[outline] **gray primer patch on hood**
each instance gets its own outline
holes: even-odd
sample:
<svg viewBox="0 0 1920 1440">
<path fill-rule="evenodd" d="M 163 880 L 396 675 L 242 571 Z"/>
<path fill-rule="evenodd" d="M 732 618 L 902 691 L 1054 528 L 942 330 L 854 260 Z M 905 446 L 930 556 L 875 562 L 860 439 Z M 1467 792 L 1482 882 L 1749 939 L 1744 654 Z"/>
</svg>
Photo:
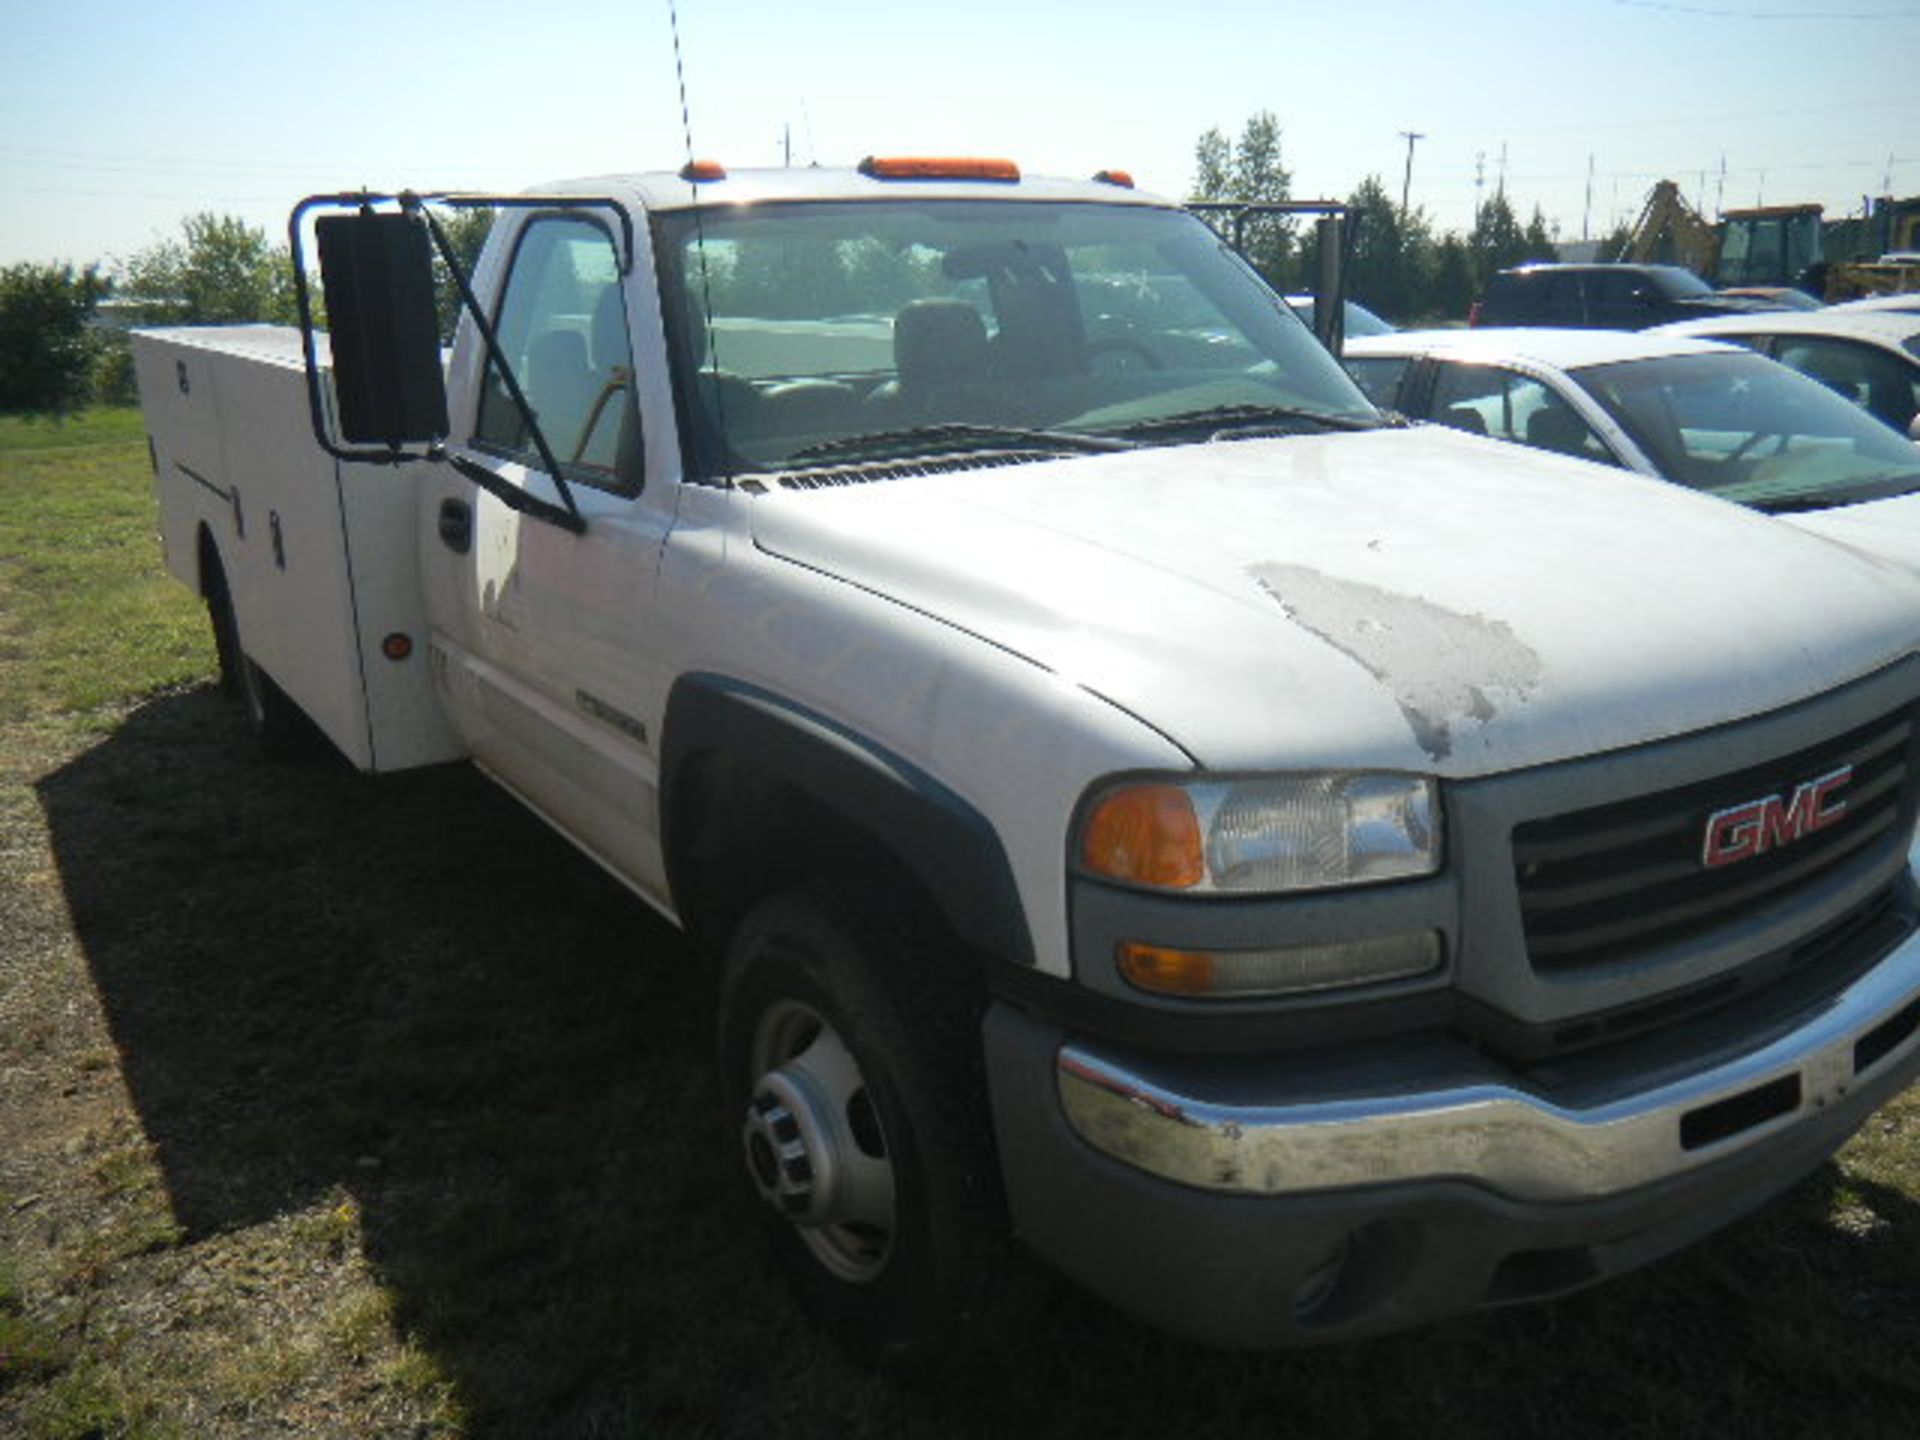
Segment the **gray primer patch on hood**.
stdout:
<svg viewBox="0 0 1920 1440">
<path fill-rule="evenodd" d="M 1485 724 L 1497 714 L 1497 701 L 1526 701 L 1542 678 L 1538 654 L 1516 638 L 1505 622 L 1453 611 L 1425 600 L 1334 577 L 1301 565 L 1265 564 L 1249 567 L 1249 575 L 1280 604 L 1292 620 L 1360 664 L 1390 690 L 1420 745 L 1437 762 L 1452 753 L 1454 723 L 1466 719 Z"/>
</svg>

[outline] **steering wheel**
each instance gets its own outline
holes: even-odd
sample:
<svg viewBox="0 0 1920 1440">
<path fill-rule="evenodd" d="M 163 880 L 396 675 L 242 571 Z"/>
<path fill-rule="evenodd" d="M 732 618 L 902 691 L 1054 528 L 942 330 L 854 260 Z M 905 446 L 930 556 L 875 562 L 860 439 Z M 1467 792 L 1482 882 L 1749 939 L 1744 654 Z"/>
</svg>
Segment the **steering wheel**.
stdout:
<svg viewBox="0 0 1920 1440">
<path fill-rule="evenodd" d="M 1721 459 L 1720 464 L 1730 466 L 1742 460 L 1757 446 L 1764 440 L 1773 439 L 1777 442 L 1775 449 L 1776 454 L 1785 448 L 1788 438 L 1786 431 L 1756 431 L 1743 440 L 1731 451 Z"/>
</svg>

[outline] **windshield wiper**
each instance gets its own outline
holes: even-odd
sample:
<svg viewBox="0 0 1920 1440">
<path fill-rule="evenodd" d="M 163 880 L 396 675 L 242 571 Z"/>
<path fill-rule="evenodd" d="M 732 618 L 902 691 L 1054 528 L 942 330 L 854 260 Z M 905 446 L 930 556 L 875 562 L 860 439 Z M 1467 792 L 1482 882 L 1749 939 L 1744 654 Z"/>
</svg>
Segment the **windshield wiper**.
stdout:
<svg viewBox="0 0 1920 1440">
<path fill-rule="evenodd" d="M 943 422 L 840 438 L 806 447 L 790 454 L 789 460 L 860 457 L 892 457 L 923 452 L 932 446 L 944 451 L 971 448 L 991 448 L 994 442 L 1011 443 L 1020 447 L 1082 453 L 1118 451 L 1136 448 L 1131 440 L 1059 429 L 1040 429 L 959 422 Z"/>
<path fill-rule="evenodd" d="M 1113 433 L 1138 439 L 1205 431 L 1211 436 L 1243 438 L 1266 433 L 1299 433 L 1302 428 L 1345 431 L 1361 431 L 1382 428 L 1389 423 L 1383 419 L 1352 416 L 1300 407 L 1236 404 L 1190 410 L 1118 427 Z"/>
<path fill-rule="evenodd" d="M 1809 492 L 1780 496 L 1766 496 L 1743 502 L 1764 513 L 1773 514 L 1799 513 L 1835 509 L 1913 494 L 1920 491 L 1920 476 L 1904 476 L 1870 485 L 1828 492 Z"/>
</svg>

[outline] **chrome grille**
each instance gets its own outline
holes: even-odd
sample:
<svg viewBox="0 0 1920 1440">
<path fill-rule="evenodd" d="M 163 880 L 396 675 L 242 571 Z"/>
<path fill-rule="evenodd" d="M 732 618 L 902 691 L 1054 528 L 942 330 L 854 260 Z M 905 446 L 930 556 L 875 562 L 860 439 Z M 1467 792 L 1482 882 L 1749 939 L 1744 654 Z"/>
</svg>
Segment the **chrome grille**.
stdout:
<svg viewBox="0 0 1920 1440">
<path fill-rule="evenodd" d="M 1715 928 L 1760 905 L 1779 905 L 1865 853 L 1904 839 L 1913 814 L 1914 777 L 1917 771 L 1915 707 L 1908 706 L 1828 741 L 1767 762 L 1674 790 L 1522 824 L 1513 831 L 1513 855 L 1527 949 L 1535 972 L 1556 974 L 1624 961 Z M 1736 863 L 1710 868 L 1702 859 L 1709 816 L 1769 796 L 1791 797 L 1796 787 L 1849 766 L 1853 772 L 1843 791 L 1847 809 L 1835 822 Z"/>
</svg>

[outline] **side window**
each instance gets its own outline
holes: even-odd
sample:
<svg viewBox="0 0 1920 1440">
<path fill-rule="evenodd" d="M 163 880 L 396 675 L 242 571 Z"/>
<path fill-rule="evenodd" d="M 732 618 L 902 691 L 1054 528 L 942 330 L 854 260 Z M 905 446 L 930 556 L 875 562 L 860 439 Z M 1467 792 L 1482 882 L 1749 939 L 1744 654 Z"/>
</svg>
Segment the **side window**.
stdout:
<svg viewBox="0 0 1920 1440">
<path fill-rule="evenodd" d="M 1591 321 L 1597 324 L 1640 319 L 1645 308 L 1654 301 L 1651 283 L 1635 271 L 1615 273 L 1591 273 L 1585 277 Z"/>
<path fill-rule="evenodd" d="M 1370 401 L 1381 408 L 1398 408 L 1398 393 L 1402 379 L 1411 363 L 1410 356 L 1357 357 L 1347 356 L 1343 362 L 1349 373 Z"/>
<path fill-rule="evenodd" d="M 1586 311 L 1582 301 L 1583 278 L 1577 273 L 1549 273 L 1541 277 L 1545 289 L 1544 302 L 1539 308 L 1538 319 L 1543 325 L 1554 326 L 1582 327 L 1587 323 Z"/>
<path fill-rule="evenodd" d="M 1910 423 L 1920 402 L 1919 385 L 1900 361 L 1866 346 L 1824 338 L 1784 336 L 1779 339 L 1775 358 L 1825 385 L 1847 399 L 1903 432 Z"/>
<path fill-rule="evenodd" d="M 1497 367 L 1442 364 L 1438 374 L 1432 404 L 1432 418 L 1453 427 L 1601 463 L 1619 464 L 1607 446 L 1566 400 L 1540 380 Z"/>
<path fill-rule="evenodd" d="M 631 347 L 616 254 L 610 234 L 594 221 L 572 216 L 542 216 L 532 221 L 521 234 L 495 324 L 500 344 L 566 478 L 627 494 L 641 486 L 640 439 Z M 475 445 L 540 468 L 542 464 L 528 427 L 497 372 L 490 366 L 479 409 Z"/>
</svg>

